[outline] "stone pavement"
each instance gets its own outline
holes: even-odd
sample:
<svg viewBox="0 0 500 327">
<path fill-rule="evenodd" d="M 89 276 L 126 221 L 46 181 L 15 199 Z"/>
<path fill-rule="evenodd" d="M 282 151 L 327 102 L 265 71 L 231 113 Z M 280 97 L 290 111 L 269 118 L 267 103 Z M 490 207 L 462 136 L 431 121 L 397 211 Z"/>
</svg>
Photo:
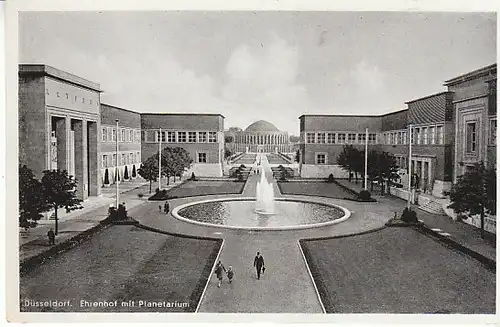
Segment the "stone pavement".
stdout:
<svg viewBox="0 0 500 327">
<path fill-rule="evenodd" d="M 428 227 L 450 238 L 463 246 L 476 252 L 492 260 L 496 261 L 496 245 L 494 241 L 490 239 L 482 239 L 480 235 L 480 229 L 466 223 L 455 221 L 447 215 L 432 214 L 419 209 L 417 205 L 412 205 L 413 210 L 417 212 L 417 218 L 423 222 Z M 383 200 L 392 203 L 394 207 L 398 208 L 397 212 L 400 215 L 407 204 L 407 201 L 391 195 L 380 196 L 374 195 L 373 197 L 379 201 Z M 358 192 L 362 189 L 362 184 L 357 184 L 344 180 L 339 180 L 339 183 Z"/>
<path fill-rule="evenodd" d="M 84 208 L 80 210 L 74 211 L 60 219 L 58 223 L 58 234 L 55 242 L 59 243 L 71 238 L 84 231 L 96 226 L 102 220 L 106 218 L 110 204 L 114 203 L 116 193 L 109 192 L 108 196 L 101 196 L 84 202 Z M 20 229 L 19 238 L 19 259 L 22 261 L 45 251 L 49 248 L 48 244 L 47 233 L 50 228 L 54 228 L 55 220 L 42 220 L 37 227 L 32 228 L 25 232 L 24 229 Z M 135 182 L 126 182 L 119 185 L 121 190 L 119 201 L 121 203 L 125 202 L 127 211 L 141 204 L 146 203 L 149 195 L 149 183 L 137 181 Z M 171 182 L 170 186 L 161 188 L 168 189 L 182 182 L 178 180 L 175 184 Z M 152 184 L 152 190 L 156 189 L 157 183 Z M 142 199 L 138 197 L 139 192 L 145 196 Z M 64 209 L 59 210 L 64 212 Z"/>
</svg>

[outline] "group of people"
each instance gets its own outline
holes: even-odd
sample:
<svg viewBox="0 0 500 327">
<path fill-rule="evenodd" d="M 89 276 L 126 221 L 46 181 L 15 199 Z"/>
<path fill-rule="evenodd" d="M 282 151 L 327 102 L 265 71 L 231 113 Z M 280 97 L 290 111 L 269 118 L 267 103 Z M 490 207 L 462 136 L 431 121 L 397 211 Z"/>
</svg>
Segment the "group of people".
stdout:
<svg viewBox="0 0 500 327">
<path fill-rule="evenodd" d="M 168 202 L 167 200 L 164 204 L 163 209 L 164 213 L 167 214 L 169 213 L 170 209 L 170 207 Z M 159 212 L 162 212 L 162 207 L 163 206 L 159 205 Z"/>
<path fill-rule="evenodd" d="M 220 260 L 216 265 L 214 273 L 216 274 L 218 281 L 218 286 L 220 289 L 223 278 L 224 271 L 227 275 L 228 281 L 231 284 L 234 276 L 234 272 L 232 268 L 232 266 L 229 266 L 227 270 L 226 269 L 223 264 Z M 265 270 L 264 259 L 260 252 L 257 252 L 257 254 L 254 259 L 253 266 L 256 268 L 257 278 L 259 281 L 260 279 L 261 274 L 263 274 Z"/>
</svg>

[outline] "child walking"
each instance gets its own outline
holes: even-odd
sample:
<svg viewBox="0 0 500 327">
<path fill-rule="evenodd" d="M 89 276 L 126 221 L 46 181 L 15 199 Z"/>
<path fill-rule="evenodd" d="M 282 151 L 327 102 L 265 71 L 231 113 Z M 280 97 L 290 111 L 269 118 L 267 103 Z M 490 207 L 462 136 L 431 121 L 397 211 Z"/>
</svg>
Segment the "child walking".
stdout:
<svg viewBox="0 0 500 327">
<path fill-rule="evenodd" d="M 221 261 L 220 260 L 217 264 L 215 269 L 215 273 L 219 282 L 218 281 L 218 285 L 219 289 L 221 287 L 221 283 L 223 278 L 223 274 L 222 276 L 223 271 L 226 272 L 226 270 Z"/>
<path fill-rule="evenodd" d="M 232 284 L 232 278 L 233 280 L 234 273 L 232 269 L 232 266 L 229 266 L 227 272 L 227 276 L 230 284 L 231 282 Z"/>
</svg>

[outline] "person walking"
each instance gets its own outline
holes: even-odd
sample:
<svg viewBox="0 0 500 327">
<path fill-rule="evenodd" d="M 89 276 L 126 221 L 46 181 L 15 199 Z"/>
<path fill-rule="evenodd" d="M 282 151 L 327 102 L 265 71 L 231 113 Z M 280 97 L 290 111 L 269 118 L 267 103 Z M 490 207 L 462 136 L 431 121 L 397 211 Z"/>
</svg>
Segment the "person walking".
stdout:
<svg viewBox="0 0 500 327">
<path fill-rule="evenodd" d="M 47 234 L 49 241 L 49 246 L 51 245 L 55 245 L 55 234 L 52 228 L 50 228 L 50 229 L 47 233 Z"/>
<path fill-rule="evenodd" d="M 234 271 L 232 270 L 232 266 L 229 266 L 227 272 L 227 276 L 230 284 L 231 282 L 232 284 L 232 280 L 234 275 Z"/>
<path fill-rule="evenodd" d="M 257 254 L 254 260 L 254 267 L 256 268 L 257 272 L 257 279 L 261 280 L 260 279 L 261 271 L 265 270 L 264 264 L 264 260 L 260 252 L 257 252 Z"/>
<path fill-rule="evenodd" d="M 159 207 L 159 212 L 161 213 L 162 212 L 162 208 L 161 204 L 157 207 Z"/>
<path fill-rule="evenodd" d="M 164 213 L 167 214 L 169 213 L 169 209 L 170 209 L 168 201 L 166 201 L 164 205 Z"/>
<path fill-rule="evenodd" d="M 221 283 L 223 278 L 223 272 L 226 272 L 226 270 L 221 261 L 219 261 L 216 266 L 215 269 L 215 273 L 219 282 L 218 281 L 218 285 L 219 289 L 221 287 Z"/>
</svg>

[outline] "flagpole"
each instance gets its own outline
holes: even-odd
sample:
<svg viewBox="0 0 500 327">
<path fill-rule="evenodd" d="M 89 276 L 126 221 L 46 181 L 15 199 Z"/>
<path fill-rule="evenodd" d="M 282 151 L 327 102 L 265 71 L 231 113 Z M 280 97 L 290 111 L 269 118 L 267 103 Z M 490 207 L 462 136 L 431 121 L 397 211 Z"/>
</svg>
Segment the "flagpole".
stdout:
<svg viewBox="0 0 500 327">
<path fill-rule="evenodd" d="M 158 187 L 161 192 L 161 158 L 162 154 L 161 152 L 162 140 L 162 136 L 161 127 L 159 130 L 159 165 L 158 182 Z"/>
<path fill-rule="evenodd" d="M 368 175 L 367 172 L 368 154 L 368 128 L 366 128 L 365 135 L 365 157 L 364 182 L 364 189 L 367 190 L 367 179 Z"/>
<path fill-rule="evenodd" d="M 408 197 L 407 208 L 410 209 L 411 207 L 412 187 L 411 183 L 412 181 L 412 176 L 411 172 L 412 162 L 411 158 L 412 156 L 412 127 L 410 123 L 409 128 L 409 136 L 408 138 L 409 142 L 409 146 L 408 165 Z"/>
<path fill-rule="evenodd" d="M 118 141 L 119 133 L 119 121 L 120 120 L 116 119 L 116 140 L 116 161 L 115 174 L 116 194 L 116 208 L 118 211 L 119 199 L 119 176 L 118 178 L 119 170 L 118 166 L 119 158 L 119 145 Z"/>
</svg>

